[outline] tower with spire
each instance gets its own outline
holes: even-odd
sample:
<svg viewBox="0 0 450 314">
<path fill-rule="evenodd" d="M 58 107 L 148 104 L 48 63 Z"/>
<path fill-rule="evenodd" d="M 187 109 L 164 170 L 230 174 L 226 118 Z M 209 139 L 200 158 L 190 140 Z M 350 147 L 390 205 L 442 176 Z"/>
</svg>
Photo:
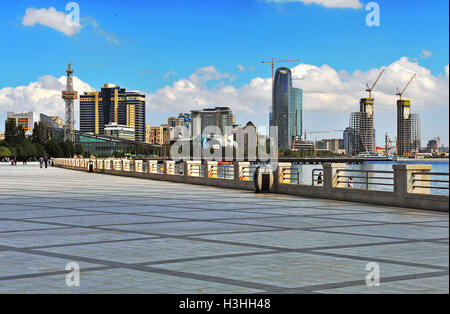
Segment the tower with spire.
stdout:
<svg viewBox="0 0 450 314">
<path fill-rule="evenodd" d="M 73 74 L 74 72 L 71 66 L 71 62 L 69 61 L 68 67 L 66 71 L 67 75 L 66 91 L 62 91 L 62 97 L 65 102 L 65 140 L 69 140 L 73 143 L 75 139 L 74 134 L 75 127 L 74 112 L 74 102 L 78 97 L 77 91 L 73 91 Z"/>
</svg>

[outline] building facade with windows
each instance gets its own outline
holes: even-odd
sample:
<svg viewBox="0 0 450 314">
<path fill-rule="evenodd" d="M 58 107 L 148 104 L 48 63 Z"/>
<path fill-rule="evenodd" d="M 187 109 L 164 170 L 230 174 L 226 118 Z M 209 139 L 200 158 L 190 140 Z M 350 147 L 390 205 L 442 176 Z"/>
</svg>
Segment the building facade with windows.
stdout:
<svg viewBox="0 0 450 314">
<path fill-rule="evenodd" d="M 294 93 L 292 83 L 292 77 L 291 70 L 288 68 L 282 67 L 277 69 L 274 77 L 273 88 L 272 119 L 269 125 L 278 127 L 278 148 L 290 149 L 292 145 L 293 131 L 294 103 Z"/>
<path fill-rule="evenodd" d="M 112 122 L 118 125 L 127 126 L 135 130 L 135 141 L 145 142 L 145 113 L 146 101 L 145 94 L 135 91 L 130 91 L 113 84 L 106 84 L 102 87 L 100 92 L 87 92 L 80 96 L 80 131 L 86 133 L 101 134 L 105 134 L 105 126 Z"/>
<path fill-rule="evenodd" d="M 135 139 L 135 129 L 131 127 L 117 124 L 117 123 L 112 122 L 105 126 L 105 135 L 112 137 L 134 141 Z"/>
<path fill-rule="evenodd" d="M 31 136 L 33 132 L 34 125 L 35 123 L 39 123 L 40 119 L 40 115 L 39 114 L 35 112 L 17 113 L 12 112 L 8 112 L 7 115 L 7 119 L 10 120 L 14 121 L 16 126 L 20 125 L 23 129 L 25 133 L 26 136 Z"/>
<path fill-rule="evenodd" d="M 217 107 L 215 108 L 191 111 L 192 127 L 192 137 L 194 138 L 202 135 L 203 130 L 208 127 L 218 127 L 221 131 L 224 138 L 232 134 L 227 134 L 227 132 L 231 132 L 232 127 L 235 123 L 235 116 L 232 111 L 229 107 Z"/>
</svg>

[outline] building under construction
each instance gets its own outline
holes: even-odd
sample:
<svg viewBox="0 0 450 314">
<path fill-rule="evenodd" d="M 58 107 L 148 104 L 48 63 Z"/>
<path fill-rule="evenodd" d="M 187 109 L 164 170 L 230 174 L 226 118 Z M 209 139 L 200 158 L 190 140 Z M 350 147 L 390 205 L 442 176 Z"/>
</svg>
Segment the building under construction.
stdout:
<svg viewBox="0 0 450 314">
<path fill-rule="evenodd" d="M 385 71 L 383 68 L 371 87 L 367 82 L 366 86 L 366 90 L 369 94 L 369 98 L 362 98 L 360 101 L 360 111 L 352 113 L 350 117 L 350 129 L 352 142 L 351 144 L 352 150 L 351 155 L 354 155 L 362 153 L 375 153 L 376 149 L 375 140 L 374 115 L 374 99 L 372 96 L 373 91 L 379 80 Z"/>
<path fill-rule="evenodd" d="M 371 153 L 375 152 L 375 136 L 373 108 L 374 108 L 374 98 L 363 98 L 360 102 L 360 111 L 351 113 L 349 126 L 352 133 L 351 139 L 353 141 L 351 145 L 353 151 L 350 153 L 354 155 L 361 153 Z"/>
<path fill-rule="evenodd" d="M 418 114 L 411 114 L 411 102 L 408 100 L 397 100 L 397 152 L 398 156 L 410 156 L 418 153 L 421 145 L 421 131 L 420 118 Z"/>
<path fill-rule="evenodd" d="M 399 88 L 396 96 L 399 96 L 399 100 L 397 102 L 397 156 L 410 156 L 415 154 L 419 152 L 421 143 L 421 133 L 420 118 L 418 114 L 411 114 L 411 102 L 408 100 L 403 100 L 402 97 L 404 93 L 411 83 L 416 76 L 416 74 L 414 74 L 409 81 L 405 88 L 400 92 Z"/>
</svg>

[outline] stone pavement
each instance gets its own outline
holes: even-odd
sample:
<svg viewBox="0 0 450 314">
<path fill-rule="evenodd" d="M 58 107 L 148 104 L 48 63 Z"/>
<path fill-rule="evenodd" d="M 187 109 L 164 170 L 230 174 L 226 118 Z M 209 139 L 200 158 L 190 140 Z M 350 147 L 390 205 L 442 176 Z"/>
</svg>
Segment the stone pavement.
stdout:
<svg viewBox="0 0 450 314">
<path fill-rule="evenodd" d="M 250 192 L 86 173 L 55 168 L 41 169 L 35 164 L 12 166 L 0 163 L 0 293 L 449 293 L 449 214 L 270 194 L 255 194 Z M 67 287 L 65 266 L 70 262 L 79 263 L 81 270 L 80 287 Z M 366 282 L 366 264 L 376 262 L 380 267 L 381 282 L 379 287 L 367 287 Z"/>
</svg>

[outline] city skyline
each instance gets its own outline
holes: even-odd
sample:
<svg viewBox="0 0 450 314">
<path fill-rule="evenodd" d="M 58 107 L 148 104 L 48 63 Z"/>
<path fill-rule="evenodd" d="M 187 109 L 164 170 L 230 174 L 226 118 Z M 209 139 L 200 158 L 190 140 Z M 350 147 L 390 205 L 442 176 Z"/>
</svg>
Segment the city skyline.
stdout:
<svg viewBox="0 0 450 314">
<path fill-rule="evenodd" d="M 19 1 L 0 14 L 5 23 L 0 28 L 0 34 L 12 39 L 8 51 L 2 51 L 1 65 L 9 75 L 0 79 L 0 119 L 5 120 L 7 111 L 35 111 L 47 114 L 64 116 L 64 102 L 59 98 L 65 82 L 64 70 L 69 58 L 76 69 L 74 84 L 79 93 L 92 91 L 106 83 L 113 83 L 129 89 L 138 89 L 147 95 L 147 124 L 158 125 L 180 112 L 219 106 L 231 107 L 240 125 L 252 120 L 257 125 L 268 125 L 268 110 L 271 103 L 271 77 L 269 67 L 260 63 L 270 57 L 297 58 L 302 61 L 286 64 L 295 76 L 303 79 L 292 83 L 304 91 L 304 130 L 329 130 L 346 129 L 350 113 L 359 109 L 359 98 L 366 97 L 364 90 L 366 81 L 373 82 L 379 69 L 384 66 L 387 70 L 385 79 L 381 81 L 374 92 L 375 102 L 375 124 L 377 131 L 377 145 L 383 145 L 385 131 L 394 139 L 396 132 L 396 87 L 404 85 L 412 72 L 417 73 L 417 78 L 404 97 L 412 102 L 412 111 L 421 114 L 423 142 L 440 135 L 443 144 L 448 144 L 448 29 L 441 26 L 448 24 L 448 2 L 438 0 L 432 4 L 413 1 L 407 5 L 380 1 L 381 27 L 368 27 L 365 23 L 365 1 L 346 1 L 361 4 L 354 7 L 336 8 L 314 4 L 306 5 L 301 2 L 281 3 L 262 1 L 232 1 L 205 5 L 200 1 L 171 2 L 172 6 L 157 2 L 139 3 L 131 1 L 129 9 L 114 0 L 105 12 L 99 5 L 80 0 L 81 28 L 70 29 L 58 28 L 57 23 L 46 26 L 39 24 L 43 15 L 67 14 L 64 3 L 52 1 Z M 131 12 L 135 15 L 147 14 L 149 18 L 134 25 L 124 25 Z M 38 45 L 36 41 L 42 41 L 43 53 L 33 54 L 25 50 L 24 41 L 29 45 Z M 404 26 L 396 20 L 399 11 L 405 20 L 420 21 Z M 159 23 L 168 27 L 156 34 L 151 28 Z M 159 12 L 167 15 L 172 24 L 157 16 Z M 79 121 L 79 104 L 77 100 L 75 116 Z M 189 19 L 183 14 L 183 10 L 194 13 Z M 239 36 L 234 31 L 239 27 L 244 31 Z M 251 17 L 252 24 L 244 22 L 246 17 Z M 204 23 L 211 26 L 205 31 Z M 231 19 L 238 23 L 225 23 Z M 337 133 L 323 137 L 336 137 Z"/>
</svg>

